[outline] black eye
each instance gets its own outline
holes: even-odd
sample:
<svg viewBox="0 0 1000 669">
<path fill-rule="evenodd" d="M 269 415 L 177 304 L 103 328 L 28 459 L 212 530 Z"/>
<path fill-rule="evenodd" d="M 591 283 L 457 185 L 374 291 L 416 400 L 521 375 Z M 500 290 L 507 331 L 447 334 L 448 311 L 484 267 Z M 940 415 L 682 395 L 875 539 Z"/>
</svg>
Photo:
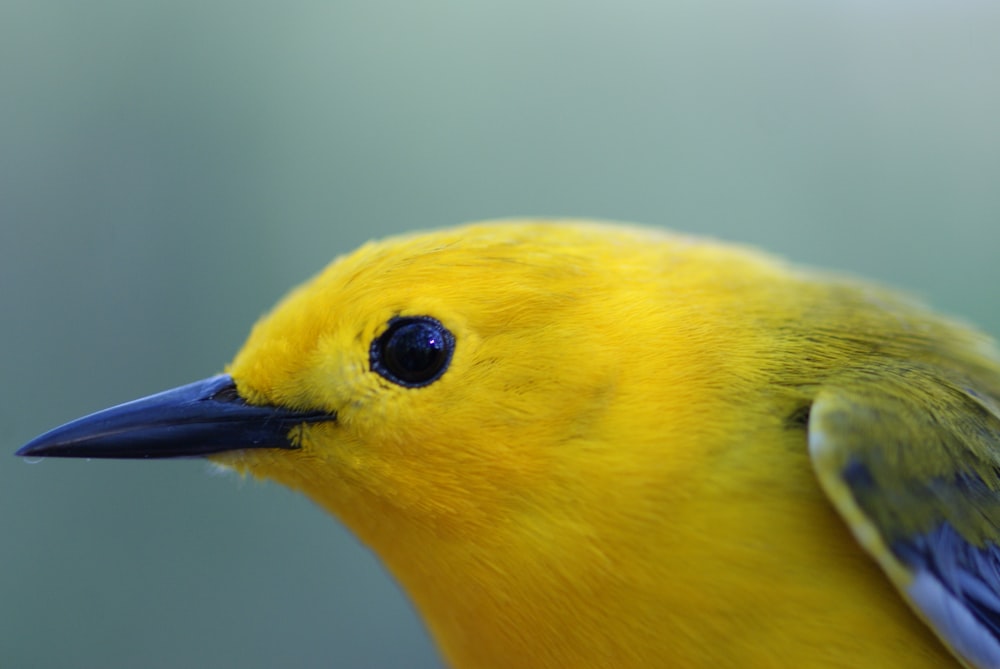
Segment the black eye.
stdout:
<svg viewBox="0 0 1000 669">
<path fill-rule="evenodd" d="M 454 349 L 454 336 L 438 321 L 429 317 L 400 317 L 390 320 L 386 331 L 373 341 L 370 348 L 370 361 L 371 369 L 393 383 L 408 387 L 418 387 L 430 384 L 442 375 L 448 366 Z"/>
</svg>

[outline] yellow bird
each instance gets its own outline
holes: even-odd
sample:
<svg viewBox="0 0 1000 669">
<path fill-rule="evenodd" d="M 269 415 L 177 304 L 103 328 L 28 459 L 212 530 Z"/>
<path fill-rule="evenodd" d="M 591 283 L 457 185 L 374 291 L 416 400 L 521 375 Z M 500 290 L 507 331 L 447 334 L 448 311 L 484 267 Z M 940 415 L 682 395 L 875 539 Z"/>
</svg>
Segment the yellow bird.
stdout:
<svg viewBox="0 0 1000 669">
<path fill-rule="evenodd" d="M 136 458 L 198 456 L 300 490 L 339 518 L 379 555 L 417 606 L 448 662 L 458 669 L 523 667 L 858 668 L 1000 667 L 1000 355 L 986 336 L 877 286 L 797 268 L 750 249 L 650 229 L 592 222 L 527 220 L 491 222 L 368 243 L 293 292 L 259 323 L 225 374 L 93 414 L 51 431 L 20 449 L 19 455 Z"/>
</svg>

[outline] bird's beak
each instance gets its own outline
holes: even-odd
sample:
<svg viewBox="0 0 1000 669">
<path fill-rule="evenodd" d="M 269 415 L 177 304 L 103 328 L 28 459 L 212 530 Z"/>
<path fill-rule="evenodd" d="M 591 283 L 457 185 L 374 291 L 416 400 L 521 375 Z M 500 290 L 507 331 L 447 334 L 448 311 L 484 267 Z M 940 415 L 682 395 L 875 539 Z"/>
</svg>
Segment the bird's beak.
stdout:
<svg viewBox="0 0 1000 669">
<path fill-rule="evenodd" d="M 301 412 L 273 406 L 250 405 L 238 394 L 234 381 L 229 375 L 220 375 L 110 408 L 75 420 L 41 435 L 18 450 L 16 454 L 22 456 L 109 458 L 157 458 L 202 456 L 225 451 L 253 448 L 297 449 L 292 433 L 304 424 L 336 420 L 332 414 L 320 412 Z"/>
</svg>

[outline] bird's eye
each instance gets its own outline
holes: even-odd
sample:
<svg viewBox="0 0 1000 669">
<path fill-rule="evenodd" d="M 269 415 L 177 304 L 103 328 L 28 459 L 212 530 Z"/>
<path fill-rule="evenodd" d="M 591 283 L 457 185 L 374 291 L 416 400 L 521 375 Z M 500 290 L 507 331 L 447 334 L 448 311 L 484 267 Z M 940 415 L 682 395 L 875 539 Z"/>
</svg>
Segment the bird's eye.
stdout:
<svg viewBox="0 0 1000 669">
<path fill-rule="evenodd" d="M 397 317 L 389 321 L 387 329 L 371 343 L 370 360 L 371 369 L 391 382 L 408 387 L 420 387 L 430 384 L 442 375 L 450 362 L 455 343 L 454 336 L 438 321 L 429 317 Z"/>
</svg>

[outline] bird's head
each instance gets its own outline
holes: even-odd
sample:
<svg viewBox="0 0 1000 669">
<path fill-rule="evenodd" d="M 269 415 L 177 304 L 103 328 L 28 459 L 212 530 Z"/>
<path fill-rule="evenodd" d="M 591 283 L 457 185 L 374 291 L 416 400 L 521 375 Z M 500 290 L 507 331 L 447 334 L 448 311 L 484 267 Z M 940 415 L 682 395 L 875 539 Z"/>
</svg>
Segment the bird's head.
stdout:
<svg viewBox="0 0 1000 669">
<path fill-rule="evenodd" d="M 697 242 L 648 230 L 598 224 L 521 221 L 482 224 L 371 243 L 338 260 L 291 294 L 257 324 L 225 374 L 89 416 L 47 433 L 22 449 L 21 454 L 96 457 L 206 456 L 222 465 L 301 490 L 336 514 L 376 550 L 407 538 L 404 529 L 446 537 L 485 533 L 512 521 L 523 526 L 526 518 L 567 520 L 584 495 L 615 494 L 594 481 L 628 481 L 630 473 L 670 464 L 653 445 L 661 443 L 665 415 L 679 436 L 704 429 L 705 419 L 692 410 L 698 392 L 710 392 L 718 361 L 703 328 L 705 305 L 686 298 L 686 281 L 704 281 Z M 678 266 L 676 285 L 663 292 L 661 310 L 648 309 L 653 274 L 670 262 Z M 654 386 L 678 388 L 674 396 L 651 401 L 643 391 Z M 691 355 L 686 340 L 705 342 L 705 354 Z M 628 453 L 614 446 L 625 433 L 633 436 Z M 651 442 L 648 457 L 638 452 L 645 437 Z"/>
</svg>

